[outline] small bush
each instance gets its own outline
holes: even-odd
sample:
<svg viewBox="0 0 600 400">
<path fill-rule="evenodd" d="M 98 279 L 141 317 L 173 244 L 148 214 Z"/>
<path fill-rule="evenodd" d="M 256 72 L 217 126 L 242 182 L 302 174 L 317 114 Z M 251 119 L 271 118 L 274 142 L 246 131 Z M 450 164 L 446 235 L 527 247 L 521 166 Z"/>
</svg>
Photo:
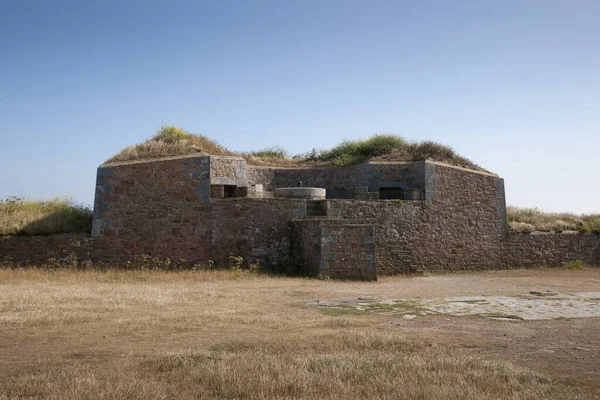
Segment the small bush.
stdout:
<svg viewBox="0 0 600 400">
<path fill-rule="evenodd" d="M 566 262 L 564 265 L 565 268 L 571 270 L 576 270 L 585 268 L 585 263 L 581 260 L 575 260 L 577 261 Z"/>
<path fill-rule="evenodd" d="M 56 198 L 39 201 L 27 200 L 15 197 L 0 201 L 0 235 L 42 235 L 62 233 L 90 233 L 92 223 L 92 211 L 87 207 L 79 204 L 68 198 Z"/>
<path fill-rule="evenodd" d="M 404 147 L 408 145 L 404 139 L 397 135 L 379 134 L 365 140 L 344 141 L 330 150 L 323 150 L 311 156 L 317 161 L 331 162 L 336 165 L 345 166 L 362 162 L 373 157 L 390 154 L 396 149 Z"/>
<path fill-rule="evenodd" d="M 193 139 L 193 135 L 180 128 L 173 125 L 163 125 L 159 130 L 152 138 L 151 140 L 156 142 L 175 143 L 185 140 Z"/>
<path fill-rule="evenodd" d="M 288 154 L 286 150 L 280 147 L 269 147 L 271 148 L 266 148 L 258 151 L 252 152 L 250 155 L 254 157 L 264 158 L 279 159 L 284 159 L 288 158 Z"/>
</svg>

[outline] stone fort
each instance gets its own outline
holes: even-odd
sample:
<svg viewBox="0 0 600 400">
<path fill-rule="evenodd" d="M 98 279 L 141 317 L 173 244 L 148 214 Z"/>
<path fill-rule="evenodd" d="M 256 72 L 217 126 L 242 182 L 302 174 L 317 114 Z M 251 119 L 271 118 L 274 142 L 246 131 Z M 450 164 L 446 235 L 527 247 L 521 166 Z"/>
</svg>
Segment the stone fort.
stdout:
<svg viewBox="0 0 600 400">
<path fill-rule="evenodd" d="M 374 280 L 379 275 L 482 269 L 493 269 L 533 265 L 557 265 L 573 259 L 581 259 L 596 265 L 600 259 L 600 241 L 593 235 L 522 235 L 508 233 L 504 181 L 496 174 L 428 160 L 405 162 L 373 161 L 346 167 L 281 167 L 248 165 L 244 158 L 229 156 L 191 155 L 148 161 L 138 161 L 104 164 L 97 171 L 92 238 L 95 247 L 108 262 L 119 263 L 141 254 L 159 258 L 183 259 L 193 263 L 222 265 L 232 256 L 242 256 L 246 262 L 268 266 L 291 262 L 297 271 L 308 275 L 347 279 Z"/>
<path fill-rule="evenodd" d="M 258 265 L 267 270 L 342 279 L 373 280 L 382 275 L 542 266 L 559 266 L 578 259 L 590 265 L 600 265 L 600 235 L 592 233 L 513 233 L 507 224 L 504 182 L 499 176 L 476 167 L 462 166 L 425 159 L 418 161 L 370 161 L 344 167 L 293 162 L 287 167 L 251 165 L 241 156 L 194 153 L 164 158 L 106 162 L 97 169 L 92 234 L 74 233 L 45 236 L 7 236 L 0 238 L 0 258 L 24 265 L 41 265 L 50 260 L 88 266 L 145 267 L 139 260 L 166 261 L 176 265 L 221 268 L 230 267 L 231 256 L 247 265 Z"/>
</svg>

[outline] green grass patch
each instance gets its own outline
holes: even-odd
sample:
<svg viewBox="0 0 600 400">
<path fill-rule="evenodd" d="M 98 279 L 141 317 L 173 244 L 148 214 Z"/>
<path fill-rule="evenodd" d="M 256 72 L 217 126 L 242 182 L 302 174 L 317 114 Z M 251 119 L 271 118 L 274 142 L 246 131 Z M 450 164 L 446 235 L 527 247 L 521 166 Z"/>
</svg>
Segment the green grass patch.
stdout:
<svg viewBox="0 0 600 400">
<path fill-rule="evenodd" d="M 328 150 L 314 150 L 310 153 L 303 156 L 307 161 L 319 161 L 331 163 L 338 166 L 346 166 L 363 162 L 373 158 L 379 158 L 393 160 L 411 161 L 429 159 L 453 164 L 470 168 L 478 168 L 476 164 L 466 158 L 459 155 L 449 146 L 431 141 L 410 142 L 398 135 L 392 134 L 378 134 L 364 140 L 347 140 Z"/>
</svg>

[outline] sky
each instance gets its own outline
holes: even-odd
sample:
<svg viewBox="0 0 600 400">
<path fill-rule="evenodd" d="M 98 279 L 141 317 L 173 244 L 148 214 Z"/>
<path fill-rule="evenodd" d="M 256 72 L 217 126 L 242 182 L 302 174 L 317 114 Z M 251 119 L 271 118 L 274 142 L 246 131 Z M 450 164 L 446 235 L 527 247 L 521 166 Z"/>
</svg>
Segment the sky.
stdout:
<svg viewBox="0 0 600 400">
<path fill-rule="evenodd" d="M 452 146 L 456 151 L 504 178 L 508 204 L 554 211 L 600 213 L 600 2 L 571 0 L 438 1 L 270 0 L 71 1 L 0 0 L 0 200 L 11 195 L 38 199 L 65 195 L 90 206 L 93 202 L 97 166 L 124 147 L 147 139 L 163 124 L 174 124 L 192 132 L 205 134 L 231 150 L 249 151 L 279 144 L 293 154 L 332 146 L 343 140 L 365 138 L 377 133 L 397 133 L 411 140 L 435 140 Z"/>
</svg>

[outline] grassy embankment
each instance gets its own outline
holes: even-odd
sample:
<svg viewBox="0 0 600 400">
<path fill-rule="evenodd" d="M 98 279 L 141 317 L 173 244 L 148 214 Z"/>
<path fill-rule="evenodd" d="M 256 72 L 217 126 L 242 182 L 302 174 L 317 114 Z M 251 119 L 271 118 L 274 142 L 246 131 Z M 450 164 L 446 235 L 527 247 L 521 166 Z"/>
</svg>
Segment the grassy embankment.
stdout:
<svg viewBox="0 0 600 400">
<path fill-rule="evenodd" d="M 0 235 L 42 235 L 79 232 L 84 233 L 90 233 L 92 220 L 92 211 L 88 208 L 78 204 L 67 198 L 55 198 L 47 200 L 28 200 L 17 198 L 10 198 L 0 201 Z"/>
</svg>

